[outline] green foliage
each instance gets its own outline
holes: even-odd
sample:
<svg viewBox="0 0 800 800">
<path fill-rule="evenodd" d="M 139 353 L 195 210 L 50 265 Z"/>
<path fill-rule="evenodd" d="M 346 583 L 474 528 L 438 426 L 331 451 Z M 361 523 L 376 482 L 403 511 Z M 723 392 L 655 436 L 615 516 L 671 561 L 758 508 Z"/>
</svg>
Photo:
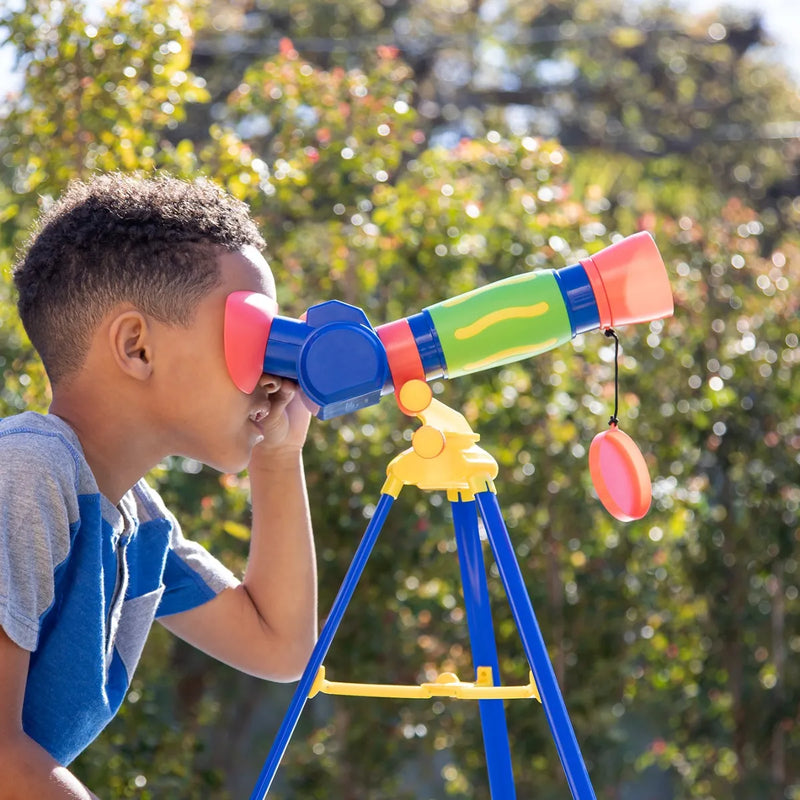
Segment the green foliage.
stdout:
<svg viewBox="0 0 800 800">
<path fill-rule="evenodd" d="M 489 106 L 481 133 L 444 148 L 424 108 L 429 85 L 393 47 L 383 46 L 354 66 L 351 55 L 333 52 L 325 65 L 303 57 L 289 39 L 235 76 L 233 93 L 215 102 L 214 122 L 191 140 L 182 137 L 181 121 L 210 96 L 191 64 L 195 7 L 168 2 L 118 3 L 91 23 L 82 4 L 29 3 L 7 21 L 26 68 L 24 92 L 6 103 L 0 135 L 0 371 L 0 415 L 48 405 L 45 376 L 15 317 L 8 270 L 40 203 L 54 197 L 71 178 L 111 169 L 208 173 L 250 204 L 266 235 L 285 313 L 296 314 L 332 296 L 362 306 L 377 325 L 481 284 L 530 269 L 564 266 L 639 228 L 652 230 L 665 258 L 677 304 L 673 319 L 623 330 L 621 424 L 643 448 L 654 480 L 654 507 L 644 520 L 621 527 L 600 508 L 589 481 L 585 458 L 593 435 L 604 428 L 613 402 L 613 347 L 597 333 L 525 363 L 434 387 L 438 397 L 462 411 L 500 465 L 499 498 L 599 797 L 795 797 L 800 744 L 795 712 L 800 692 L 797 563 L 799 480 L 797 285 L 800 275 L 797 199 L 767 208 L 765 187 L 792 164 L 792 153 L 764 142 L 718 141 L 696 105 L 699 90 L 741 126 L 766 124 L 793 89 L 725 43 L 708 44 L 705 28 L 649 31 L 624 25 L 578 49 L 566 41 L 559 50 L 598 91 L 579 97 L 595 147 L 572 148 L 515 127 Z M 241 797 L 249 792 L 288 702 L 290 687 L 269 687 L 216 664 L 156 630 L 118 717 L 74 767 L 102 797 Z M 326 663 L 331 679 L 414 683 L 451 670 L 467 680 L 473 672 L 449 508 L 444 495 L 408 488 L 395 504 Z M 317 698 L 307 707 L 277 780 L 275 797 L 489 797 L 476 705 Z M 388 460 L 408 445 L 413 425 L 386 400 L 382 405 L 311 427 L 306 459 L 320 564 L 320 611 L 325 616 L 377 499 Z M 240 572 L 247 556 L 248 477 L 217 474 L 190 460 L 173 458 L 150 476 L 191 535 Z M 479 23 L 456 3 L 298 2 L 281 24 L 298 34 L 372 32 L 405 14 L 409 31 L 462 32 Z M 519 701 L 507 707 L 519 797 L 561 797 L 567 792 L 541 708 Z M 527 681 L 527 667 L 495 569 L 489 568 L 502 675 L 508 683 Z M 582 25 L 597 21 L 595 3 L 509 3 L 505 11 L 516 24 L 562 25 L 567 4 Z M 653 137 L 647 158 L 602 145 L 614 119 L 633 137 Z M 509 46 L 517 74 L 536 64 Z M 690 157 L 670 143 L 687 136 L 697 141 Z M 654 71 L 642 74 L 641 48 L 647 46 Z M 264 12 L 279 18 L 283 4 L 261 3 Z M 213 4 L 202 12 L 223 28 Z M 754 190 L 754 208 L 735 196 Z"/>
<path fill-rule="evenodd" d="M 56 5 L 28 0 L 23 11 L 11 17 L 9 41 L 15 45 L 25 66 L 25 96 L 4 117 L 3 150 L 9 155 L 3 165 L 14 170 L 12 188 L 21 195 L 49 189 L 92 170 L 153 169 L 160 162 L 161 131 L 173 128 L 184 117 L 184 103 L 206 101 L 204 82 L 188 71 L 191 54 L 190 32 L 187 6 L 170 2 L 141 3 L 118 0 L 98 22 L 91 22 L 84 2 Z"/>
</svg>

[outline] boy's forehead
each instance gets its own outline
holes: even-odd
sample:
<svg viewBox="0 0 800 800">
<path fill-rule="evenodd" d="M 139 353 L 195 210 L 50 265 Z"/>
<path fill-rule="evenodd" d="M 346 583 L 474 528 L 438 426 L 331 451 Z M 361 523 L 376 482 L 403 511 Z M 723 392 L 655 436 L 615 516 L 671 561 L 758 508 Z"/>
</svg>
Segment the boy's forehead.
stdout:
<svg viewBox="0 0 800 800">
<path fill-rule="evenodd" d="M 247 245 L 239 250 L 222 253 L 219 257 L 220 274 L 224 285 L 230 292 L 237 291 L 250 291 L 264 294 L 276 300 L 276 289 L 273 274 L 266 260 L 259 250 L 253 246 Z"/>
</svg>

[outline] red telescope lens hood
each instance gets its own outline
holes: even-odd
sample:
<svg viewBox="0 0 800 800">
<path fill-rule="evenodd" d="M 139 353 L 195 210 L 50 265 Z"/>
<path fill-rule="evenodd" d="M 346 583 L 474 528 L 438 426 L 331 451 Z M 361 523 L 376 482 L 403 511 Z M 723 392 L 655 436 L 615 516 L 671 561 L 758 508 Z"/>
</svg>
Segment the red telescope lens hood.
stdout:
<svg viewBox="0 0 800 800">
<path fill-rule="evenodd" d="M 588 276 L 597 304 L 600 318 L 599 327 L 603 329 L 634 323 L 645 322 L 671 316 L 674 310 L 673 300 L 665 266 L 653 238 L 648 232 L 639 232 L 605 248 L 592 256 L 580 261 Z"/>
</svg>

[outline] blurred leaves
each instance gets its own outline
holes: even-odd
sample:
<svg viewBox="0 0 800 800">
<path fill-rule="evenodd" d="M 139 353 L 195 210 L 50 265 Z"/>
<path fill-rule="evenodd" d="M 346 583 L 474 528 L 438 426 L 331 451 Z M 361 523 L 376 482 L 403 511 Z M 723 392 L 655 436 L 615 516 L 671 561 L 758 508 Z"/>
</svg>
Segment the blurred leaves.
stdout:
<svg viewBox="0 0 800 800">
<path fill-rule="evenodd" d="M 665 7 L 646 17 L 611 3 L 509 2 L 478 15 L 468 3 L 297 0 L 290 4 L 117 3 L 98 16 L 85 5 L 29 2 L 6 22 L 26 76 L 23 91 L 3 104 L 0 134 L 0 372 L 0 414 L 47 408 L 46 378 L 15 317 L 8 268 L 36 213 L 72 178 L 112 169 L 210 175 L 251 205 L 268 241 L 284 313 L 297 314 L 332 296 L 362 306 L 376 326 L 508 274 L 567 265 L 640 228 L 652 231 L 662 251 L 677 304 L 674 318 L 621 330 L 621 424 L 643 449 L 653 478 L 653 509 L 645 519 L 622 527 L 598 506 L 585 459 L 592 437 L 606 426 L 613 403 L 613 348 L 598 334 L 501 370 L 433 384 L 437 397 L 462 411 L 500 465 L 499 499 L 599 797 L 791 797 L 800 781 L 798 550 L 800 436 L 797 327 L 800 260 L 797 139 L 766 136 L 797 109 L 797 88 L 747 53 L 758 32 L 753 25 L 683 18 Z M 216 664 L 158 630 L 154 633 L 119 717 L 76 764 L 76 770 L 102 797 L 223 797 L 249 794 L 292 690 L 268 686 Z M 328 657 L 332 679 L 413 683 L 450 670 L 469 681 L 472 666 L 450 511 L 445 496 L 408 488 L 395 505 Z M 276 782 L 275 797 L 451 797 L 488 798 L 477 706 L 466 702 L 405 703 L 324 697 L 308 705 Z M 306 459 L 320 564 L 320 612 L 325 616 L 377 499 L 389 459 L 407 446 L 415 425 L 386 401 L 357 415 L 311 426 Z M 248 477 L 217 474 L 188 459 L 171 458 L 149 476 L 185 527 L 235 571 L 243 571 L 249 538 Z M 507 706 L 519 797 L 560 797 L 566 791 L 541 708 L 525 702 Z M 508 683 L 527 681 L 527 666 L 494 565 L 488 564 L 502 674 Z M 215 41 L 231 51 L 201 57 Z"/>
</svg>

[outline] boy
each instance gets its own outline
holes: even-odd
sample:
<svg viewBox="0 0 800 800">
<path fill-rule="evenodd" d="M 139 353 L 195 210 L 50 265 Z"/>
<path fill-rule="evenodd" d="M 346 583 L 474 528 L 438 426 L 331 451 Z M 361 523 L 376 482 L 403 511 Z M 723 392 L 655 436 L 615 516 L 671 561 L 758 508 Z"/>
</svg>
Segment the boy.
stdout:
<svg viewBox="0 0 800 800">
<path fill-rule="evenodd" d="M 315 559 L 301 453 L 310 418 L 294 385 L 266 374 L 250 396 L 237 389 L 227 373 L 222 337 L 225 300 L 230 292 L 245 290 L 276 296 L 273 276 L 259 249 L 265 245 L 244 206 L 207 182 L 111 175 L 72 185 L 45 215 L 14 273 L 21 319 L 46 368 L 53 390 L 49 415 L 26 412 L 0 423 L 0 798 L 95 798 L 65 766 L 96 737 L 121 704 L 153 619 L 209 654 L 248 673 L 279 681 L 296 680 L 304 668 L 317 635 Z M 169 454 L 193 458 L 225 472 L 249 471 L 252 499 L 252 536 L 247 568 L 241 583 L 202 547 L 183 538 L 178 523 L 141 477 Z"/>
</svg>

